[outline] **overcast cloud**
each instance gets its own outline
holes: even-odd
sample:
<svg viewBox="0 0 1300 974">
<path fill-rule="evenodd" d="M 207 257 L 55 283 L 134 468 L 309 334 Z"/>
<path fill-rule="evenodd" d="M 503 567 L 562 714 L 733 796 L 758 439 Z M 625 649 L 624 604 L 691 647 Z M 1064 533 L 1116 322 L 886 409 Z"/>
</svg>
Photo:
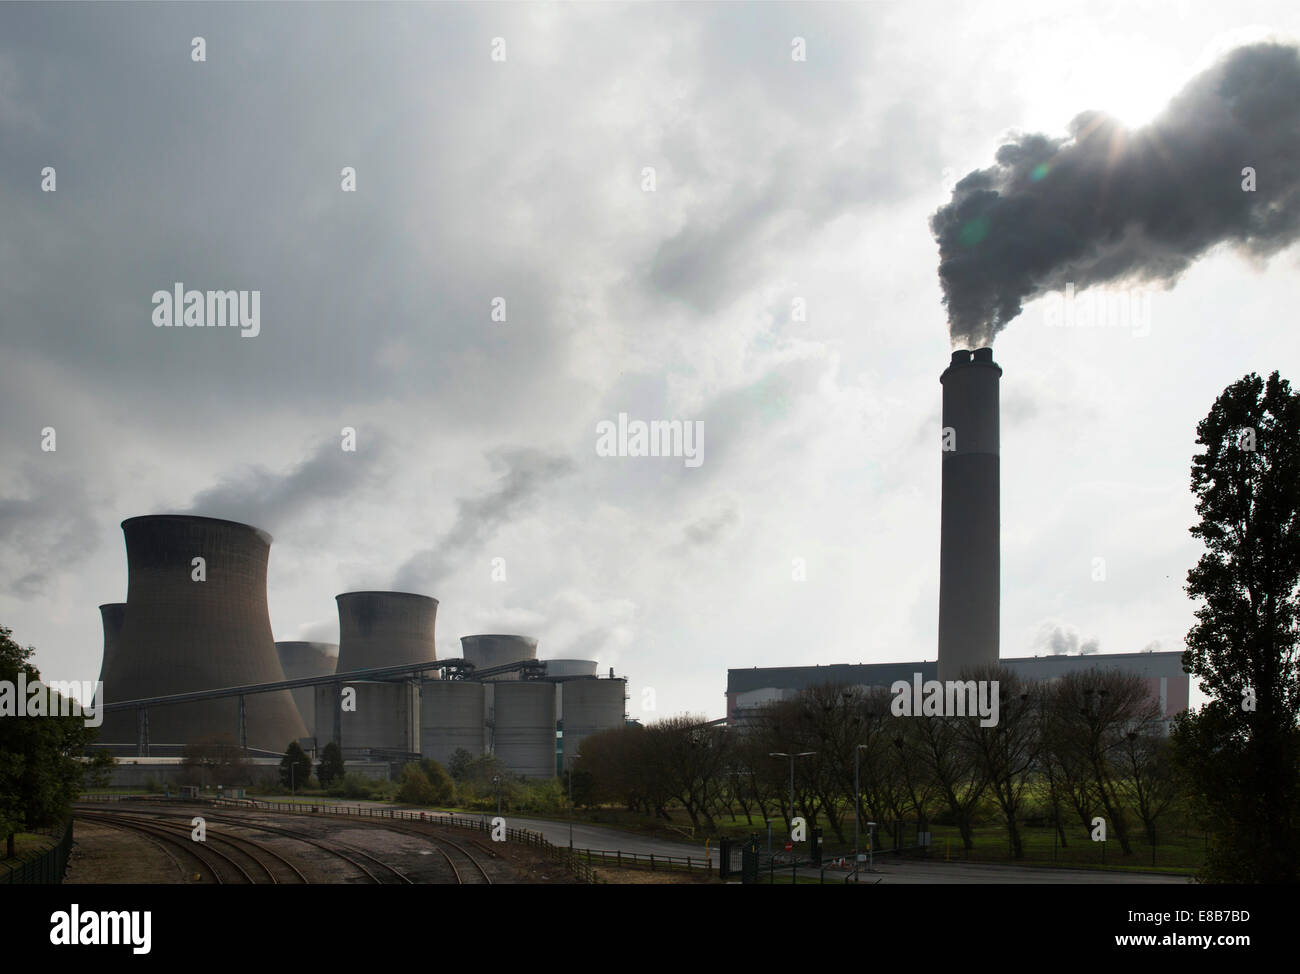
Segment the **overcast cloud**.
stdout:
<svg viewBox="0 0 1300 974">
<path fill-rule="evenodd" d="M 1300 33 L 1293 4 L 1231 4 L 1004 4 L 994 19 L 961 4 L 6 5 L 0 8 L 0 547 L 0 617 L 51 679 L 94 679 L 103 646 L 97 605 L 126 595 L 122 518 L 183 510 L 249 522 L 273 532 L 269 602 L 276 638 L 337 639 L 334 595 L 357 588 L 410 588 L 439 598 L 438 639 L 446 656 L 468 632 L 515 631 L 539 637 L 541 656 L 594 658 L 631 679 L 631 716 L 723 712 L 727 667 L 935 658 L 939 519 L 938 383 L 950 346 L 931 220 L 963 173 L 985 169 L 1015 132 L 1065 139 L 1081 111 L 1157 110 L 1230 46 Z M 1300 277 L 1293 245 L 1262 261 L 1212 249 L 1153 297 L 1151 331 L 1051 328 L 1032 293 L 995 348 L 1004 374 L 1002 654 L 1178 648 L 1194 617 L 1182 587 L 1196 557 L 1188 479 L 1195 425 L 1225 386 L 1250 370 L 1300 379 L 1292 309 Z M 261 332 L 152 326 L 151 294 L 174 286 L 261 290 Z M 619 416 L 703 421 L 705 460 L 596 456 L 596 425 Z M 357 192 L 340 192 L 342 167 L 356 167 Z M 189 60 L 193 36 L 206 38 L 207 62 Z M 340 450 L 341 428 L 357 430 L 356 453 Z M 44 166 L 56 168 L 57 192 L 40 191 Z M 57 429 L 57 452 L 41 451 L 43 428 Z M 505 37 L 507 60 L 491 60 L 492 37 Z M 806 40 L 807 61 L 791 60 L 792 38 Z M 659 709 L 640 710 L 648 686 Z"/>
</svg>

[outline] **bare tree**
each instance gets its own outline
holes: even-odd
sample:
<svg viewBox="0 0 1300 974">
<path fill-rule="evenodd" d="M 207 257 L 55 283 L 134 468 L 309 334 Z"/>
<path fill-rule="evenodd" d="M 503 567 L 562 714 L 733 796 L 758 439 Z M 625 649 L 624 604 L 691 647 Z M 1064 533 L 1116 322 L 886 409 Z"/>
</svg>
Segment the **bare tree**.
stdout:
<svg viewBox="0 0 1300 974">
<path fill-rule="evenodd" d="M 1173 804 L 1179 795 L 1178 780 L 1174 767 L 1172 745 L 1158 722 L 1147 722 L 1130 730 L 1125 734 L 1118 750 L 1120 763 L 1124 773 L 1122 789 L 1125 796 L 1137 810 L 1143 824 L 1150 845 L 1156 845 L 1156 823 Z"/>
<path fill-rule="evenodd" d="M 1035 689 L 1008 670 L 993 665 L 962 674 L 964 679 L 997 681 L 999 694 L 998 724 L 988 727 L 981 726 L 981 718 L 977 715 L 964 717 L 958 724 L 965 745 L 975 757 L 1004 818 L 1014 858 L 1023 858 L 1024 852 L 1019 821 L 1029 783 L 1035 771 L 1040 745 Z"/>
<path fill-rule="evenodd" d="M 1097 810 L 1103 811 L 1109 830 L 1114 832 L 1125 855 L 1132 854 L 1128 823 L 1122 799 L 1122 748 L 1129 732 L 1158 718 L 1158 705 L 1139 676 L 1109 669 L 1067 674 L 1058 681 L 1052 691 L 1052 756 L 1087 831 Z"/>
<path fill-rule="evenodd" d="M 988 778 L 981 763 L 963 739 L 961 718 L 915 716 L 896 719 L 904 722 L 904 740 L 911 738 L 922 770 L 931 780 L 958 827 L 965 850 L 973 849 L 973 829 L 977 810 L 988 784 Z"/>
</svg>

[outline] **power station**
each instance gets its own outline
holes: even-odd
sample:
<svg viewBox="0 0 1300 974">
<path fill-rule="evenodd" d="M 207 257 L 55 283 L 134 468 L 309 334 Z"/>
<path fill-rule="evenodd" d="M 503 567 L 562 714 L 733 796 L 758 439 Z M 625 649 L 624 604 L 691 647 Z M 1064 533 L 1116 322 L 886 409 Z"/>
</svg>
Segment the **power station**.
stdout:
<svg viewBox="0 0 1300 974">
<path fill-rule="evenodd" d="M 392 771 L 425 756 L 446 763 L 461 749 L 476 757 L 493 753 L 514 775 L 551 778 L 573 764 L 582 737 L 625 724 L 626 680 L 598 678 L 596 660 L 537 660 L 537 639 L 522 635 L 471 635 L 462 638 L 463 658 L 438 660 L 434 638 L 438 599 L 414 592 L 358 591 L 336 595 L 341 642 L 272 641 L 265 583 L 272 537 L 257 528 L 229 521 L 189 515 L 155 515 L 124 520 L 128 568 L 128 601 L 101 605 L 105 650 L 100 674 L 106 711 L 99 741 L 117 754 L 177 757 L 186 745 L 234 741 L 253 754 L 278 755 L 295 740 L 312 750 L 336 741 L 347 760 Z M 566 691 L 574 728 L 567 732 L 561 719 Z"/>
<path fill-rule="evenodd" d="M 998 665 L 1030 681 L 1049 681 L 1071 673 L 1110 669 L 1140 676 L 1166 724 L 1189 706 L 1190 684 L 1178 651 L 1002 658 L 1000 652 L 1000 422 L 999 389 L 1002 370 L 994 361 L 991 348 L 955 350 L 940 379 L 942 387 L 942 421 L 940 581 L 937 660 L 882 663 L 728 669 L 727 722 L 742 727 L 750 715 L 767 703 L 790 698 L 805 688 L 829 685 L 885 688 L 900 680 L 959 680 L 965 671 Z"/>
<path fill-rule="evenodd" d="M 495 755 L 517 776 L 548 778 L 571 768 L 584 738 L 625 723 L 626 680 L 599 677 L 595 660 L 538 658 L 538 640 L 521 634 L 474 634 L 460 637 L 461 658 L 438 659 L 435 640 L 438 599 L 417 592 L 357 591 L 336 595 L 340 644 L 272 640 L 265 587 L 271 535 L 248 525 L 199 516 L 155 515 L 123 521 L 128 563 L 128 601 L 100 606 L 104 630 L 103 693 L 106 710 L 100 740 L 117 750 L 147 755 L 218 737 L 267 754 L 280 754 L 293 740 L 318 749 L 333 740 L 348 760 L 387 764 L 394 769 L 422 756 L 446 763 L 458 752 Z M 989 348 L 955 350 L 940 378 L 942 389 L 941 529 L 937 661 L 853 667 L 792 667 L 763 671 L 729 670 L 728 716 L 845 668 L 844 677 L 866 686 L 923 673 L 947 682 L 1000 661 L 1000 491 L 999 386 L 1002 373 Z M 1187 688 L 1171 654 L 1115 657 L 1157 684 L 1163 711 L 1186 708 Z M 1007 660 L 1005 664 L 1033 676 L 1063 672 L 1059 661 Z M 1110 657 L 1093 657 L 1077 666 L 1109 665 Z"/>
</svg>

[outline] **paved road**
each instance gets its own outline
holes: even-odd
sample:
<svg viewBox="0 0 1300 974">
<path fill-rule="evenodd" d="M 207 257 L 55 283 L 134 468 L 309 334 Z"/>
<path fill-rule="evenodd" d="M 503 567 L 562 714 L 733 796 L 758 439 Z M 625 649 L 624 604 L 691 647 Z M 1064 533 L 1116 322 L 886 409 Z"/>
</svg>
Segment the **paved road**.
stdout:
<svg viewBox="0 0 1300 974">
<path fill-rule="evenodd" d="M 575 822 L 573 826 L 573 843 L 576 848 L 598 850 L 619 851 L 644 855 L 668 855 L 703 859 L 705 854 L 704 843 L 658 839 L 607 827 Z M 540 833 L 555 845 L 568 847 L 570 831 L 568 823 L 506 815 L 509 828 L 521 828 Z M 717 858 L 716 843 L 710 846 L 715 863 Z"/>
<path fill-rule="evenodd" d="M 862 875 L 862 883 L 881 881 L 882 885 L 895 884 L 1187 884 L 1186 878 L 1159 874 L 1119 872 L 901 859 L 890 856 L 877 860 L 874 873 Z M 704 859 L 705 844 L 654 838 L 608 827 L 574 822 L 573 845 L 580 849 L 619 851 L 644 855 L 666 855 Z M 569 824 L 564 822 L 506 815 L 509 828 L 522 828 L 541 833 L 555 845 L 569 845 Z M 826 869 L 826 882 L 843 882 L 844 871 Z M 382 804 L 362 801 L 345 803 L 352 805 L 390 807 Z M 801 870 L 801 876 L 819 877 L 817 869 Z M 712 861 L 717 864 L 716 846 L 711 845 Z"/>
<path fill-rule="evenodd" d="M 1131 873 L 1038 867 L 895 859 L 891 857 L 876 863 L 875 873 L 861 877 L 864 883 L 880 879 L 883 884 L 1187 884 L 1186 878 L 1146 873 Z M 661 855 L 704 857 L 704 843 L 693 844 L 645 837 L 607 827 L 575 823 L 573 830 L 575 847 Z M 551 821 L 510 816 L 509 825 L 540 832 L 557 845 L 568 846 L 568 824 Z M 843 881 L 843 871 L 827 869 L 827 881 Z M 818 877 L 819 870 L 800 870 L 803 876 Z M 715 848 L 712 861 L 718 861 Z"/>
<path fill-rule="evenodd" d="M 860 876 L 863 883 L 881 879 L 883 884 L 1080 884 L 1187 884 L 1188 879 L 1157 874 L 1065 869 L 1054 868 L 911 860 L 890 860 L 884 863 L 878 862 L 874 873 Z"/>
</svg>

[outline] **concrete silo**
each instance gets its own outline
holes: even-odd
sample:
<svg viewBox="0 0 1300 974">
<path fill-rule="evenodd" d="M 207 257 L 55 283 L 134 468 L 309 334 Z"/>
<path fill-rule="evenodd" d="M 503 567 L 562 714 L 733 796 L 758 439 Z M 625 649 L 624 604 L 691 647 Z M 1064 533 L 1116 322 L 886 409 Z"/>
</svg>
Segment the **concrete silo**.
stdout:
<svg viewBox="0 0 1300 974">
<path fill-rule="evenodd" d="M 421 687 L 420 718 L 420 749 L 422 757 L 436 760 L 446 767 L 457 750 L 463 749 L 476 758 L 485 754 L 486 724 L 486 688 L 481 682 L 454 680 L 425 680 Z"/>
<path fill-rule="evenodd" d="M 99 606 L 102 621 L 104 642 L 101 668 L 98 680 L 101 687 L 105 687 L 116 679 L 115 668 L 119 651 L 121 630 L 124 622 L 126 603 L 108 603 Z M 102 703 L 104 699 L 104 691 L 96 696 L 97 703 Z"/>
<path fill-rule="evenodd" d="M 941 375 L 943 440 L 938 645 L 938 679 L 955 680 L 968 667 L 996 665 L 999 659 L 1000 591 L 1000 487 L 999 386 L 1002 369 L 993 361 L 991 348 L 953 351 L 950 365 Z"/>
<path fill-rule="evenodd" d="M 106 702 L 279 681 L 285 679 L 274 646 L 267 605 L 266 576 L 272 536 L 253 527 L 230 521 L 187 515 L 153 515 L 123 521 L 129 573 L 127 607 L 116 653 L 110 660 L 105 688 Z M 185 744 L 213 737 L 238 738 L 238 702 L 232 698 L 151 708 L 148 714 L 151 745 Z M 279 752 L 307 732 L 288 691 L 251 695 L 246 698 L 246 730 L 248 747 Z M 139 738 L 135 711 L 105 714 L 100 741 L 134 745 Z"/>
<path fill-rule="evenodd" d="M 479 670 L 510 663 L 536 659 L 537 642 L 535 638 L 519 635 L 480 634 L 461 637 L 463 657 Z M 508 673 L 490 678 L 494 681 L 516 681 L 520 679 L 518 673 Z"/>
<path fill-rule="evenodd" d="M 277 641 L 275 647 L 286 679 L 292 680 L 334 674 L 338 660 L 338 645 L 332 643 L 301 641 Z M 320 734 L 315 717 L 315 687 L 304 687 L 290 691 L 310 737 L 316 738 Z M 327 723 L 326 736 L 332 731 L 332 726 Z"/>
<path fill-rule="evenodd" d="M 337 595 L 340 626 L 338 672 L 434 661 L 436 657 L 434 633 L 438 601 L 432 597 L 411 593 L 366 591 Z M 372 750 L 417 753 L 420 746 L 420 684 L 424 678 L 418 677 L 395 682 L 354 680 L 346 684 L 355 690 L 355 710 L 339 712 L 334 686 L 317 687 L 316 708 L 320 745 L 334 738 L 335 718 L 345 756 Z"/>
<path fill-rule="evenodd" d="M 566 680 L 560 683 L 563 763 L 564 770 L 569 770 L 577 758 L 582 740 L 586 737 L 601 731 L 625 726 L 626 681 L 622 679 L 593 679 Z"/>
<path fill-rule="evenodd" d="M 556 697 L 553 683 L 538 681 L 498 681 L 489 686 L 493 696 L 492 721 L 493 753 L 511 772 L 526 777 L 554 778 L 556 771 Z"/>
</svg>

